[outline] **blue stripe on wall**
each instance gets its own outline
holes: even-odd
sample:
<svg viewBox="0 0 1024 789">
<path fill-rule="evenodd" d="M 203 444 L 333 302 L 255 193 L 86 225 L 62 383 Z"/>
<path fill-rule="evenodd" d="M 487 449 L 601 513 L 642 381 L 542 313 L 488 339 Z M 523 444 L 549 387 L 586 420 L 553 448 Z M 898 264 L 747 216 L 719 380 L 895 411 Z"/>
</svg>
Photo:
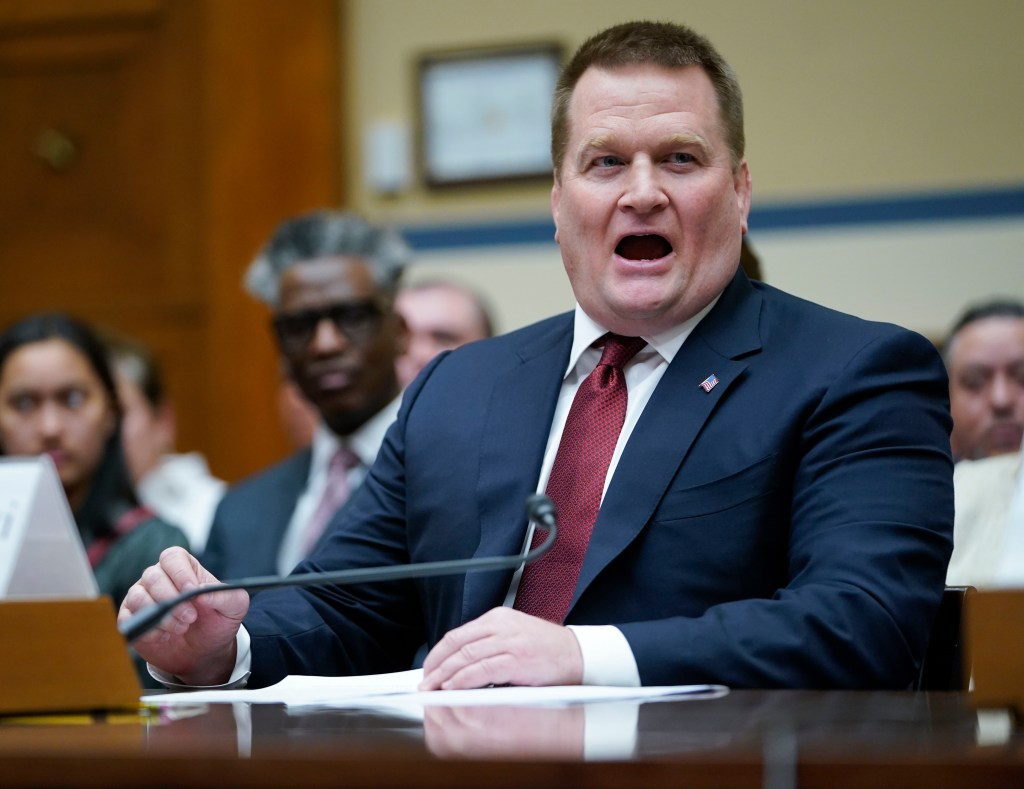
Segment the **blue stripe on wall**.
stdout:
<svg viewBox="0 0 1024 789">
<path fill-rule="evenodd" d="M 755 205 L 751 212 L 750 225 L 752 233 L 849 226 L 1024 217 L 1024 185 L 967 192 L 916 194 L 875 198 Z M 553 243 L 554 226 L 549 216 L 542 219 L 491 223 L 436 226 L 411 226 L 401 228 L 412 247 L 418 251 L 459 248 Z"/>
<path fill-rule="evenodd" d="M 750 220 L 751 231 L 768 231 L 823 227 L 1005 218 L 1024 215 L 1024 186 L 980 191 L 939 194 L 934 193 L 863 199 L 809 203 L 775 204 L 752 209 Z"/>
<path fill-rule="evenodd" d="M 439 249 L 484 246 L 527 244 L 534 245 L 548 242 L 554 244 L 554 224 L 550 217 L 540 220 L 528 220 L 502 223 L 402 228 L 404 236 L 416 251 Z"/>
</svg>

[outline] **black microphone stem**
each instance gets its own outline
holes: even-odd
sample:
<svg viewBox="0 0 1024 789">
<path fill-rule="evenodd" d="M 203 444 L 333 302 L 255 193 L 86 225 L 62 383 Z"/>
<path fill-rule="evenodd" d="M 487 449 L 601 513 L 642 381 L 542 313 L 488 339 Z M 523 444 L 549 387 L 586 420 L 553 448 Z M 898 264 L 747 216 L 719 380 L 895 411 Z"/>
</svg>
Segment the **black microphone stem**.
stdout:
<svg viewBox="0 0 1024 789">
<path fill-rule="evenodd" d="M 544 542 L 524 554 L 418 563 L 405 565 L 350 569 L 283 576 L 260 576 L 198 586 L 139 611 L 119 626 L 119 630 L 128 643 L 133 642 L 154 627 L 178 605 L 203 594 L 233 590 L 252 592 L 275 587 L 302 587 L 320 585 L 344 585 L 368 582 L 421 578 L 475 571 L 510 569 L 533 562 L 549 551 L 558 536 L 553 504 L 545 495 L 534 494 L 526 501 L 529 519 L 548 531 Z"/>
</svg>

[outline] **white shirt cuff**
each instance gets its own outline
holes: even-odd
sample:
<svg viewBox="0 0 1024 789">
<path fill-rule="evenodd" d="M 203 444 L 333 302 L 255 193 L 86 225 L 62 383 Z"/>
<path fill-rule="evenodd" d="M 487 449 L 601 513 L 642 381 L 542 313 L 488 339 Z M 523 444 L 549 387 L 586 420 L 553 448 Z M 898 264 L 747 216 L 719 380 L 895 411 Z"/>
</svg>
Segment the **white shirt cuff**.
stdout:
<svg viewBox="0 0 1024 789">
<path fill-rule="evenodd" d="M 638 668 L 633 653 L 623 633 L 615 626 L 583 626 L 569 625 L 569 629 L 573 632 L 579 644 L 583 660 L 583 684 L 606 686 L 638 687 L 641 685 Z"/>
<path fill-rule="evenodd" d="M 240 626 L 236 636 L 236 663 L 228 681 L 222 684 L 207 686 L 198 686 L 183 684 L 179 678 L 161 670 L 150 664 L 146 664 L 150 675 L 170 690 L 226 690 L 244 688 L 251 672 L 251 638 L 244 626 Z"/>
</svg>

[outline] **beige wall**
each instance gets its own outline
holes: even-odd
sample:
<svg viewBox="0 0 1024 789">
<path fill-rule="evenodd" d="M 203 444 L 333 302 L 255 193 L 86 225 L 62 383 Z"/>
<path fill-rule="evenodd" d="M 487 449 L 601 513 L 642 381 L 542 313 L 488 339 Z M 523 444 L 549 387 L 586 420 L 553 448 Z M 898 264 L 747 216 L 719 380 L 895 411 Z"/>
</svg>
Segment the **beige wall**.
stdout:
<svg viewBox="0 0 1024 789">
<path fill-rule="evenodd" d="M 514 0 L 347 0 L 348 44 L 344 65 L 351 103 L 345 144 L 348 162 L 361 163 L 364 125 L 384 119 L 415 126 L 415 62 L 420 53 L 451 48 L 558 39 L 570 50 L 596 29 L 634 17 L 683 21 L 709 36 L 737 69 L 746 97 L 748 152 L 757 206 L 781 201 L 873 197 L 912 192 L 944 192 L 1024 184 L 1024 157 L 1019 150 L 1024 123 L 1024 49 L 1018 41 L 1024 26 L 1024 3 L 1013 0 L 745 0 Z M 1013 225 L 991 254 L 984 247 L 985 232 L 975 229 L 961 245 L 919 243 L 899 247 L 899 260 L 919 255 L 907 271 L 932 273 L 933 307 L 902 312 L 899 305 L 929 297 L 912 278 L 894 280 L 893 314 L 870 312 L 896 260 L 874 250 L 859 276 L 838 278 L 832 294 L 826 269 L 788 265 L 788 241 L 804 245 L 806 236 L 772 236 L 763 240 L 768 280 L 855 313 L 895 320 L 934 334 L 947 322 L 950 306 L 987 293 L 971 291 L 995 282 L 1024 297 L 1024 266 L 1017 253 L 1024 229 Z M 482 249 L 423 256 L 424 273 L 453 273 L 483 286 L 495 300 L 505 329 L 572 303 L 558 264 L 557 248 Z M 549 192 L 543 185 L 464 189 L 437 195 L 416 184 L 396 197 L 379 197 L 366 189 L 360 167 L 345 173 L 354 207 L 375 218 L 406 224 L 456 224 L 486 219 L 545 216 Z M 974 261 L 941 256 L 949 248 L 976 252 Z M 812 259 L 829 258 L 828 233 Z M 988 267 L 981 279 L 968 273 L 969 266 Z M 889 226 L 878 238 L 900 232 Z M 851 263 L 840 254 L 836 266 Z"/>
</svg>

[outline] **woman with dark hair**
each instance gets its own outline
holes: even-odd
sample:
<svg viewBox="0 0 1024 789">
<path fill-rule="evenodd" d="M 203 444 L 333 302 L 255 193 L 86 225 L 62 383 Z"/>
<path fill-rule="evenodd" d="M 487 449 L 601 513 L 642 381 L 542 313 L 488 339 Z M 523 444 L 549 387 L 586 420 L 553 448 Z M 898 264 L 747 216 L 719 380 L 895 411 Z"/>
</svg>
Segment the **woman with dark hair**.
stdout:
<svg viewBox="0 0 1024 789">
<path fill-rule="evenodd" d="M 139 505 L 126 468 L 121 442 L 121 409 L 104 345 L 87 325 L 60 312 L 31 315 L 10 326 L 0 337 L 0 454 L 30 456 L 45 454 L 53 460 L 73 512 L 100 590 L 119 604 L 129 588 L 168 546 L 189 546 L 184 533 Z"/>
</svg>

